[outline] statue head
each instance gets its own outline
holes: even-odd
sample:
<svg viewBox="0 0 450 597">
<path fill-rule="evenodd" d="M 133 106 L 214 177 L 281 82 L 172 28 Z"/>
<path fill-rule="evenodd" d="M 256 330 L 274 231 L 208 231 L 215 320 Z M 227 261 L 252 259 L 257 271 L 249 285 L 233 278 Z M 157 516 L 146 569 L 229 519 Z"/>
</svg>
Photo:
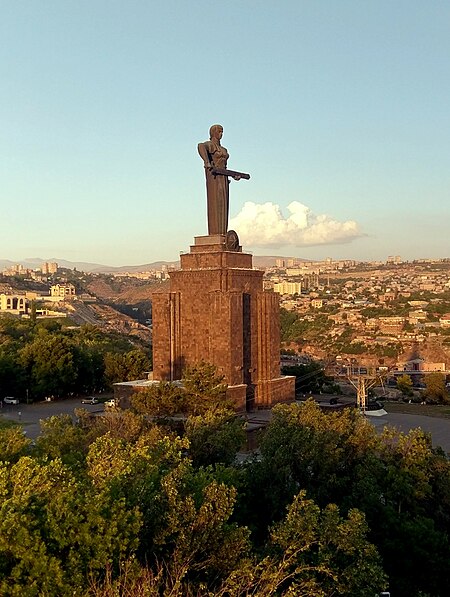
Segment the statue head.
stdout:
<svg viewBox="0 0 450 597">
<path fill-rule="evenodd" d="M 220 140 L 221 137 L 223 132 L 223 129 L 222 125 L 216 124 L 215 124 L 210 127 L 209 133 L 210 135 L 210 139 L 211 139 L 215 138 Z"/>
</svg>

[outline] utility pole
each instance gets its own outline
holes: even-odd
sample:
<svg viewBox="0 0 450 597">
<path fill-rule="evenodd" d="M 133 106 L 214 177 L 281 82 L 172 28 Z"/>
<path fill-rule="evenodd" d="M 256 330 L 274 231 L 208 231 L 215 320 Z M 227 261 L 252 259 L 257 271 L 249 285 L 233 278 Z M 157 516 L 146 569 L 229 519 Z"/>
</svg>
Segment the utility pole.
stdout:
<svg viewBox="0 0 450 597">
<path fill-rule="evenodd" d="M 369 389 L 377 385 L 382 384 L 382 378 L 374 367 L 369 368 L 352 365 L 347 368 L 347 379 L 355 388 L 357 392 L 357 406 L 361 413 L 362 414 L 366 414 L 368 403 L 368 393 Z"/>
</svg>

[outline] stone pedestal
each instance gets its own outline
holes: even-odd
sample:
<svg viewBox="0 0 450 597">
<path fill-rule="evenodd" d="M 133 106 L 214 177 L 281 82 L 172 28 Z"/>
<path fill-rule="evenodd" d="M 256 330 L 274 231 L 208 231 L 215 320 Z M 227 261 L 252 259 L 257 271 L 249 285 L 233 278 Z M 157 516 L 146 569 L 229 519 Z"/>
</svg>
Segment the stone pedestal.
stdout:
<svg viewBox="0 0 450 597">
<path fill-rule="evenodd" d="M 153 293 L 153 379 L 173 381 L 181 379 L 184 366 L 196 364 L 203 360 L 214 364 L 229 386 L 228 391 L 240 411 L 250 411 L 256 408 L 269 407 L 275 403 L 294 399 L 294 378 L 280 376 L 280 343 L 278 294 L 263 291 L 263 272 L 252 268 L 252 255 L 243 253 L 241 247 L 234 251 L 226 251 L 226 237 L 221 235 L 196 237 L 189 253 L 181 255 L 181 269 L 170 273 L 170 292 Z"/>
</svg>

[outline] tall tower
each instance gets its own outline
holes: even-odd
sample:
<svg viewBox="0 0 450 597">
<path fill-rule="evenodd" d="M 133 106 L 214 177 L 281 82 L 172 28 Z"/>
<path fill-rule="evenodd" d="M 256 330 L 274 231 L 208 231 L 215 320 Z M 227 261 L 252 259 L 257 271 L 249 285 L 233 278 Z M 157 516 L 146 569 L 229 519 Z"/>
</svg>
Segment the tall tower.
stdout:
<svg viewBox="0 0 450 597">
<path fill-rule="evenodd" d="M 235 231 L 230 231 L 225 235 L 213 235 L 196 237 L 189 253 L 181 255 L 181 269 L 170 272 L 170 291 L 153 294 L 153 379 L 172 381 L 181 379 L 184 367 L 204 361 L 214 364 L 228 385 L 228 393 L 240 411 L 249 411 L 259 408 L 269 407 L 278 402 L 293 400 L 295 392 L 295 378 L 280 375 L 280 361 L 279 296 L 275 293 L 263 290 L 263 272 L 252 268 L 252 255 L 243 253 Z"/>
</svg>

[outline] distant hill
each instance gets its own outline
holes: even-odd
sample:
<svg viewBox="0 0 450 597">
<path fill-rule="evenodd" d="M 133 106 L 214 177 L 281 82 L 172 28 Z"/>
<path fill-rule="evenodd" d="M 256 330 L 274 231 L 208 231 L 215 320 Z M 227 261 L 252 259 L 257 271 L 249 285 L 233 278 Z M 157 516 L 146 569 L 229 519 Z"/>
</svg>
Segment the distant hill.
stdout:
<svg viewBox="0 0 450 597">
<path fill-rule="evenodd" d="M 157 261 L 150 263 L 141 265 L 129 266 L 111 266 L 99 265 L 95 268 L 90 270 L 89 273 L 113 273 L 130 272 L 130 273 L 147 271 L 152 270 L 161 270 L 163 266 L 171 267 L 175 267 L 179 266 L 179 261 Z M 85 269 L 81 271 L 85 271 L 88 272 L 88 270 Z"/>
<path fill-rule="evenodd" d="M 19 260 L 13 261 L 4 259 L 0 259 L 0 268 L 1 270 L 9 268 L 17 264 L 19 264 L 28 269 L 37 269 L 41 267 L 44 262 L 54 262 L 58 263 L 59 267 L 70 269 L 74 269 L 75 268 L 80 271 L 91 272 L 97 268 L 108 267 L 93 263 L 85 262 L 73 262 L 63 259 L 53 257 L 48 259 L 36 258 L 27 258 L 23 260 Z"/>
<path fill-rule="evenodd" d="M 41 267 L 44 262 L 54 262 L 58 263 L 59 267 L 70 269 L 76 269 L 88 273 L 105 273 L 136 272 L 152 270 L 159 270 L 165 265 L 169 267 L 177 265 L 177 261 L 170 262 L 166 261 L 158 261 L 148 264 L 129 266 L 118 266 L 118 267 L 88 262 L 75 262 L 53 257 L 48 259 L 34 258 L 29 258 L 22 260 L 13 261 L 5 259 L 0 259 L 0 270 L 7 269 L 17 264 L 19 264 L 28 269 L 37 269 Z"/>
<path fill-rule="evenodd" d="M 7 269 L 14 265 L 19 264 L 28 269 L 38 269 L 46 262 L 54 262 L 58 263 L 59 267 L 91 273 L 106 273 L 139 272 L 151 270 L 161 270 L 163 266 L 171 267 L 175 267 L 179 266 L 179 261 L 157 261 L 150 263 L 139 265 L 110 266 L 96 263 L 86 262 L 74 262 L 59 258 L 53 257 L 48 259 L 36 258 L 29 258 L 22 260 L 13 261 L 4 259 L 0 259 L 0 270 Z M 272 256 L 261 256 L 253 255 L 253 264 L 257 267 L 271 267 L 275 265 L 277 259 L 281 259 L 286 260 L 292 257 Z M 300 261 L 311 261 L 306 259 L 296 258 Z"/>
</svg>

